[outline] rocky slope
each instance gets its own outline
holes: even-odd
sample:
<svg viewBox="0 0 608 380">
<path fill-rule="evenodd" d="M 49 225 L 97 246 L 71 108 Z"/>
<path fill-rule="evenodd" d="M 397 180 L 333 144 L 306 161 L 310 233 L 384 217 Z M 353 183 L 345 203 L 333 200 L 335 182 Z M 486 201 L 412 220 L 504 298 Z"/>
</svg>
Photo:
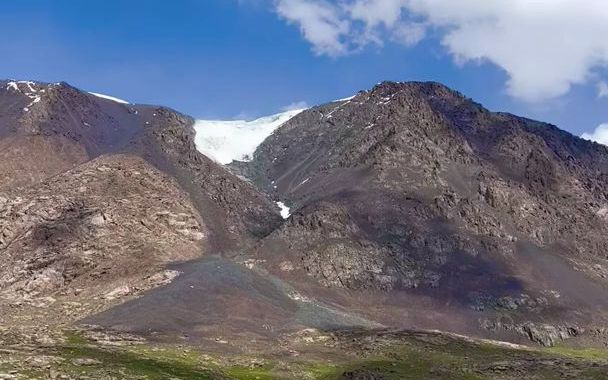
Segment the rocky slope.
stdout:
<svg viewBox="0 0 608 380">
<path fill-rule="evenodd" d="M 506 114 L 492 113 L 458 93 L 436 83 L 395 83 L 385 82 L 348 100 L 322 105 L 303 112 L 276 130 L 256 151 L 252 162 L 232 165 L 234 169 L 292 207 L 293 214 L 285 224 L 261 241 L 253 253 L 261 266 L 282 277 L 299 283 L 313 295 L 320 295 L 319 286 L 347 296 L 341 302 L 371 318 L 392 325 L 440 328 L 513 339 L 517 334 L 548 345 L 586 332 L 595 337 L 606 326 L 608 258 L 608 148 L 573 136 L 556 127 Z"/>
<path fill-rule="evenodd" d="M 450 89 L 435 83 L 383 83 L 350 99 L 310 108 L 287 121 L 258 147 L 251 162 L 235 162 L 227 168 L 197 152 L 192 118 L 162 107 L 125 104 L 86 93 L 68 85 L 7 81 L 0 85 L 0 325 L 16 326 L 63 325 L 78 321 L 170 341 L 234 343 L 231 349 L 268 347 L 295 331 L 382 327 L 438 329 L 494 339 L 552 345 L 569 338 L 570 342 L 608 344 L 608 255 L 608 148 L 576 138 L 550 125 L 487 110 Z M 292 215 L 284 221 L 274 200 L 291 206 Z"/>
<path fill-rule="evenodd" d="M 0 144 L 8 148 L 2 151 L 1 172 L 3 176 L 2 186 L 7 188 L 36 183 L 101 155 L 121 153 L 133 153 L 143 157 L 146 161 L 176 178 L 179 183 L 191 196 L 197 207 L 214 220 L 209 224 L 214 236 L 219 235 L 215 241 L 225 249 L 234 248 L 245 237 L 256 238 L 272 229 L 281 220 L 275 214 L 275 207 L 252 187 L 234 176 L 198 152 L 194 144 L 193 120 L 172 110 L 160 107 L 124 104 L 83 92 L 65 83 L 49 84 L 7 81 L 0 83 Z"/>
<path fill-rule="evenodd" d="M 52 84 L 6 81 L 0 83 L 0 305 L 0 323 L 16 324 L 43 319 L 49 323 L 64 323 L 76 320 L 154 287 L 170 282 L 179 273 L 166 269 L 166 264 L 196 259 L 209 254 L 226 254 L 249 245 L 275 228 L 281 221 L 276 205 L 251 185 L 241 180 L 197 151 L 194 144 L 193 120 L 167 108 L 126 104 L 86 93 L 64 83 Z"/>
<path fill-rule="evenodd" d="M 232 352 L 237 344 L 230 342 L 208 342 L 203 353 L 200 348 L 151 342 L 130 334 L 116 334 L 99 331 L 66 331 L 47 336 L 10 333 L 0 330 L 0 376 L 3 380 L 32 379 L 142 379 L 158 380 L 173 379 L 198 380 L 254 379 L 369 380 L 451 380 L 455 379 L 508 380 L 524 378 L 534 380 L 560 379 L 575 380 L 585 379 L 603 380 L 608 369 L 607 354 L 601 350 L 552 349 L 532 348 L 433 332 L 407 331 L 349 331 L 326 333 L 310 330 L 289 335 L 277 345 L 245 354 Z"/>
<path fill-rule="evenodd" d="M 10 308 L 3 307 L 0 318 L 7 319 L 32 306 L 50 306 L 58 300 L 65 303 L 79 299 L 99 298 L 111 301 L 166 282 L 178 274 L 173 271 L 165 271 L 164 265 L 173 261 L 190 260 L 199 257 L 209 231 L 187 195 L 173 180 L 135 156 L 116 155 L 100 157 L 42 183 L 16 192 L 6 192 L 0 199 L 0 246 L 3 261 L 0 265 L 0 297 Z"/>
</svg>

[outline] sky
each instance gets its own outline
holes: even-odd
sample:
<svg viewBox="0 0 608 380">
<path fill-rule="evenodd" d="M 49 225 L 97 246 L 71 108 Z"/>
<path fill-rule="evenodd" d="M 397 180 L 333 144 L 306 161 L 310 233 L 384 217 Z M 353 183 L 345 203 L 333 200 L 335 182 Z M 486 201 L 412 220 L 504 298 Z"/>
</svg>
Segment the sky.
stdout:
<svg viewBox="0 0 608 380">
<path fill-rule="evenodd" d="M 602 0 L 256 0 L 1 0 L 0 5 L 0 78 L 51 82 L 65 81 L 81 89 L 112 95 L 132 102 L 165 105 L 198 118 L 211 119 L 248 119 L 350 96 L 385 80 L 402 81 L 436 81 L 446 84 L 494 111 L 505 111 L 552 123 L 577 135 L 608 144 L 608 37 L 608 2 Z"/>
</svg>

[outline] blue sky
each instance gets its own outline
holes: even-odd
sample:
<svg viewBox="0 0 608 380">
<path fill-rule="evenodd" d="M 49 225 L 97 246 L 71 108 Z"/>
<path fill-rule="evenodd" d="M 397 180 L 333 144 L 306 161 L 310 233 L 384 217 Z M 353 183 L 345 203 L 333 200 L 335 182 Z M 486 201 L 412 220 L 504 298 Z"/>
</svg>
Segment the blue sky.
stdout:
<svg viewBox="0 0 608 380">
<path fill-rule="evenodd" d="M 312 105 L 349 96 L 382 80 L 435 80 L 449 85 L 493 110 L 511 112 L 553 123 L 578 135 L 608 121 L 608 96 L 599 96 L 598 89 L 606 73 L 603 63 L 587 65 L 584 80 L 570 63 L 562 70 L 553 70 L 563 59 L 573 55 L 566 49 L 560 53 L 547 50 L 535 58 L 535 50 L 513 51 L 535 66 L 525 67 L 502 51 L 474 50 L 488 41 L 479 41 L 471 48 L 446 31 L 460 27 L 458 15 L 452 17 L 451 26 L 431 8 L 402 9 L 397 21 L 385 18 L 397 9 L 383 9 L 388 3 L 405 4 L 402 0 L 384 0 L 377 8 L 371 8 L 375 0 L 349 0 L 353 6 L 362 5 L 364 17 L 354 11 L 338 8 L 338 3 L 322 0 L 89 0 L 5 0 L 0 3 L 0 48 L 3 53 L 0 62 L 0 77 L 54 82 L 63 80 L 83 89 L 112 95 L 134 102 L 167 105 L 199 118 L 250 118 L 276 112 L 293 103 L 302 102 Z M 538 38 L 538 47 L 551 45 L 542 41 L 544 30 L 531 30 L 531 39 Z M 562 15 L 547 17 L 547 29 L 561 21 Z M 411 34 L 411 25 L 424 25 L 423 35 Z M 401 29 L 417 41 L 395 39 Z M 527 79 L 523 85 L 508 85 L 513 78 Z M 567 89 L 551 86 L 547 82 L 568 84 Z M 498 41 L 507 45 L 512 42 L 497 34 Z M 578 52 L 585 57 L 598 55 L 592 52 Z M 515 15 L 504 22 L 520 22 Z M 588 49 L 602 50 L 601 42 Z M 463 31 L 471 42 L 473 31 Z M 463 0 L 478 8 L 474 0 Z M 514 41 L 515 50 L 522 44 Z"/>
</svg>

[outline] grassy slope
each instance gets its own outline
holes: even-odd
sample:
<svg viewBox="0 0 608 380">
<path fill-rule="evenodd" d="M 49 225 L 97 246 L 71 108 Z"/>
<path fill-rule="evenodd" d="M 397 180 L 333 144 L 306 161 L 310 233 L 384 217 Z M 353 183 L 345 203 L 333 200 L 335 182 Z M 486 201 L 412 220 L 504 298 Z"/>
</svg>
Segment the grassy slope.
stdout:
<svg viewBox="0 0 608 380">
<path fill-rule="evenodd" d="M 39 354 L 53 356 L 59 359 L 50 368 L 21 368 L 18 372 L 21 378 L 47 378 L 49 371 L 59 374 L 67 374 L 70 378 L 161 379 L 321 379 L 459 379 L 466 380 L 489 379 L 514 379 L 524 375 L 529 379 L 554 379 L 561 378 L 592 379 L 605 379 L 608 368 L 608 351 L 559 347 L 546 350 L 517 350 L 485 344 L 473 343 L 452 338 L 446 339 L 434 337 L 429 338 L 419 335 L 402 337 L 398 340 L 384 339 L 368 344 L 349 345 L 356 339 L 349 340 L 347 346 L 308 346 L 308 350 L 334 350 L 333 359 L 323 360 L 300 357 L 238 358 L 223 358 L 219 355 L 211 356 L 192 349 L 166 345 L 100 346 L 87 340 L 77 333 L 68 332 L 64 343 L 43 349 Z M 8 372 L 12 368 L 4 366 L 0 372 Z"/>
</svg>

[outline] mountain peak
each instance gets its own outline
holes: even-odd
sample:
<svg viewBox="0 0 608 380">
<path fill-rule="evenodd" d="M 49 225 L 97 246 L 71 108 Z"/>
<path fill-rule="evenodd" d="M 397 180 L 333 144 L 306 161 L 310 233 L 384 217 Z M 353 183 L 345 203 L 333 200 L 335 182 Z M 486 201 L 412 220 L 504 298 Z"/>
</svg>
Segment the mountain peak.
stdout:
<svg viewBox="0 0 608 380">
<path fill-rule="evenodd" d="M 428 96 L 445 97 L 452 97 L 466 99 L 466 97 L 457 91 L 439 82 L 429 81 L 410 81 L 404 82 L 384 81 L 375 85 L 369 92 L 372 94 L 382 96 L 392 95 L 403 92 L 418 93 Z"/>
</svg>

